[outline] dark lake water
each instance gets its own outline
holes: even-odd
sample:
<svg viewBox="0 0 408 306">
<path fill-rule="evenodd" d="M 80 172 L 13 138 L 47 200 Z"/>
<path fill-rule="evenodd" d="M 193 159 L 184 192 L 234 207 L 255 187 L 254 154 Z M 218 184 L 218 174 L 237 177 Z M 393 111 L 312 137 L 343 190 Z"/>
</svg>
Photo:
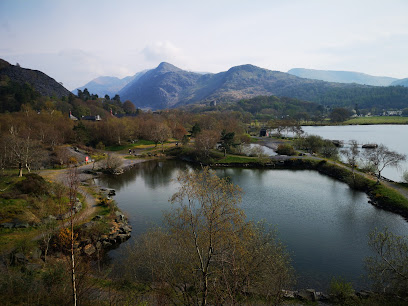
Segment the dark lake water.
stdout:
<svg viewBox="0 0 408 306">
<path fill-rule="evenodd" d="M 364 288 L 362 276 L 364 272 L 363 265 L 364 258 L 372 253 L 367 246 L 369 232 L 376 228 L 388 227 L 394 233 L 408 235 L 408 223 L 399 216 L 376 208 L 369 204 L 367 196 L 363 193 L 351 190 L 347 185 L 313 171 L 267 170 L 253 169 L 228 168 L 215 170 L 219 176 L 229 176 L 234 184 L 240 185 L 244 192 L 241 206 L 246 213 L 247 219 L 255 221 L 264 220 L 278 230 L 280 238 L 287 247 L 292 257 L 294 266 L 298 275 L 298 287 L 325 290 L 332 276 L 341 276 L 354 283 L 355 288 Z M 174 180 L 178 172 L 192 166 L 178 161 L 152 161 L 141 164 L 119 176 L 112 178 L 100 178 L 98 184 L 116 189 L 117 194 L 115 198 L 119 206 L 128 216 L 133 229 L 133 238 L 153 225 L 160 225 L 163 211 L 170 209 L 169 197 L 179 188 Z M 111 251 L 110 255 L 114 258 L 120 257 L 122 246 L 117 250 Z M 132 237 L 127 243 L 133 243 Z"/>
<path fill-rule="evenodd" d="M 374 143 L 383 144 L 392 150 L 402 154 L 408 154 L 408 125 L 352 125 L 348 126 L 323 126 L 319 127 L 315 126 L 307 126 L 303 127 L 304 132 L 311 135 L 318 135 L 326 139 L 337 140 L 342 140 L 346 142 L 353 140 L 357 140 L 359 144 Z M 382 175 L 395 181 L 401 181 L 401 178 L 404 171 L 408 170 L 408 159 L 406 162 L 402 163 L 400 169 L 391 168 L 387 168 L 383 171 Z"/>
</svg>

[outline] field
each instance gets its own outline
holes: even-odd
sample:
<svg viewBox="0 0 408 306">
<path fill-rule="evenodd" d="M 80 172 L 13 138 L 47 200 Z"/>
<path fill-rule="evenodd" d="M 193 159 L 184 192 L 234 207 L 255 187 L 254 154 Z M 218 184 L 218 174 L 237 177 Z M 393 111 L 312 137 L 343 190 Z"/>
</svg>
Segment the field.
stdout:
<svg viewBox="0 0 408 306">
<path fill-rule="evenodd" d="M 357 125 L 362 125 L 383 124 L 408 124 L 408 117 L 392 116 L 374 116 L 372 117 L 359 117 L 348 120 L 343 123 L 343 124 L 348 125 L 356 124 Z"/>
</svg>

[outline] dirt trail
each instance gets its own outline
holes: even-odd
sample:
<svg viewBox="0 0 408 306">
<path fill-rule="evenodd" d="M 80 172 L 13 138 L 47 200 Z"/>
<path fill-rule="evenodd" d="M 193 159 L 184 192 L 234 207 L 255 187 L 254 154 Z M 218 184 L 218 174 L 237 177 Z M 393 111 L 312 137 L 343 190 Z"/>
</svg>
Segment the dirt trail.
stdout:
<svg viewBox="0 0 408 306">
<path fill-rule="evenodd" d="M 97 192 L 96 187 L 80 185 L 78 191 L 84 198 L 86 203 L 85 208 L 81 210 L 80 214 L 75 215 L 75 223 L 87 221 L 94 214 L 96 210 L 97 200 L 91 192 L 93 187 L 96 194 Z M 59 183 L 65 186 L 68 186 L 67 175 L 69 169 L 61 169 L 57 170 L 43 170 L 39 172 L 39 175 L 50 181 Z M 84 165 L 77 167 L 79 179 L 80 182 L 85 182 L 95 177 L 91 174 L 84 173 L 84 171 L 91 170 L 93 169 L 93 163 L 89 163 Z M 122 157 L 123 163 L 122 168 L 124 169 L 132 166 L 135 164 L 144 162 L 145 160 L 140 159 L 134 160 L 124 158 L 125 155 L 118 155 Z M 68 221 L 64 223 L 70 223 Z"/>
</svg>

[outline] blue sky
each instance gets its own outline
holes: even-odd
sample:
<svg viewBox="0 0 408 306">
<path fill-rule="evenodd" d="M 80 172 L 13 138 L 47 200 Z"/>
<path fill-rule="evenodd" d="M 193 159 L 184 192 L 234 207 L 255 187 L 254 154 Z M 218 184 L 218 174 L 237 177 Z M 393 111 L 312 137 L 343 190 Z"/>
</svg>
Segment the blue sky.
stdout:
<svg viewBox="0 0 408 306">
<path fill-rule="evenodd" d="M 124 77 L 145 69 L 156 67 L 162 61 L 166 61 L 186 70 L 205 72 L 217 72 L 224 71 L 233 66 L 250 63 L 263 68 L 285 72 L 292 68 L 303 68 L 358 71 L 374 75 L 408 78 L 408 0 L 374 1 L 356 0 L 352 1 L 276 0 L 263 1 L 217 0 L 196 1 L 172 0 L 167 1 L 151 0 L 120 0 L 116 1 L 96 0 L 69 1 L 59 0 L 0 0 L 0 57 L 13 64 L 17 62 L 24 67 L 43 71 L 71 90 L 99 76 L 106 75 Z"/>
</svg>

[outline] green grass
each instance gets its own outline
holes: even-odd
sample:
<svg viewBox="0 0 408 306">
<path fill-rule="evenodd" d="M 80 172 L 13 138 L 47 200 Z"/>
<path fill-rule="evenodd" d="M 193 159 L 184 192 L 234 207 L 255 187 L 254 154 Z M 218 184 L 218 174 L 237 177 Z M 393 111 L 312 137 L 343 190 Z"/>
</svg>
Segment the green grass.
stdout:
<svg viewBox="0 0 408 306">
<path fill-rule="evenodd" d="M 155 143 L 156 142 L 145 140 L 138 140 L 137 142 L 124 145 L 118 145 L 106 147 L 106 150 L 109 151 L 119 151 L 131 149 L 136 148 L 139 146 L 154 145 Z"/>
<path fill-rule="evenodd" d="M 408 209 L 408 200 L 397 191 L 380 184 L 381 185 L 374 185 L 374 195 L 375 199 L 381 203 L 388 205 L 391 207 L 392 206 L 398 207 L 407 211 Z"/>
<path fill-rule="evenodd" d="M 231 155 L 227 155 L 227 156 L 217 161 L 219 163 L 250 163 L 257 162 L 258 160 L 258 158 L 254 157 L 241 156 Z"/>
<path fill-rule="evenodd" d="M 346 124 L 356 124 L 360 125 L 381 124 L 408 124 L 408 117 L 390 116 L 374 116 L 372 117 L 359 117 L 348 120 L 343 123 Z"/>
</svg>

